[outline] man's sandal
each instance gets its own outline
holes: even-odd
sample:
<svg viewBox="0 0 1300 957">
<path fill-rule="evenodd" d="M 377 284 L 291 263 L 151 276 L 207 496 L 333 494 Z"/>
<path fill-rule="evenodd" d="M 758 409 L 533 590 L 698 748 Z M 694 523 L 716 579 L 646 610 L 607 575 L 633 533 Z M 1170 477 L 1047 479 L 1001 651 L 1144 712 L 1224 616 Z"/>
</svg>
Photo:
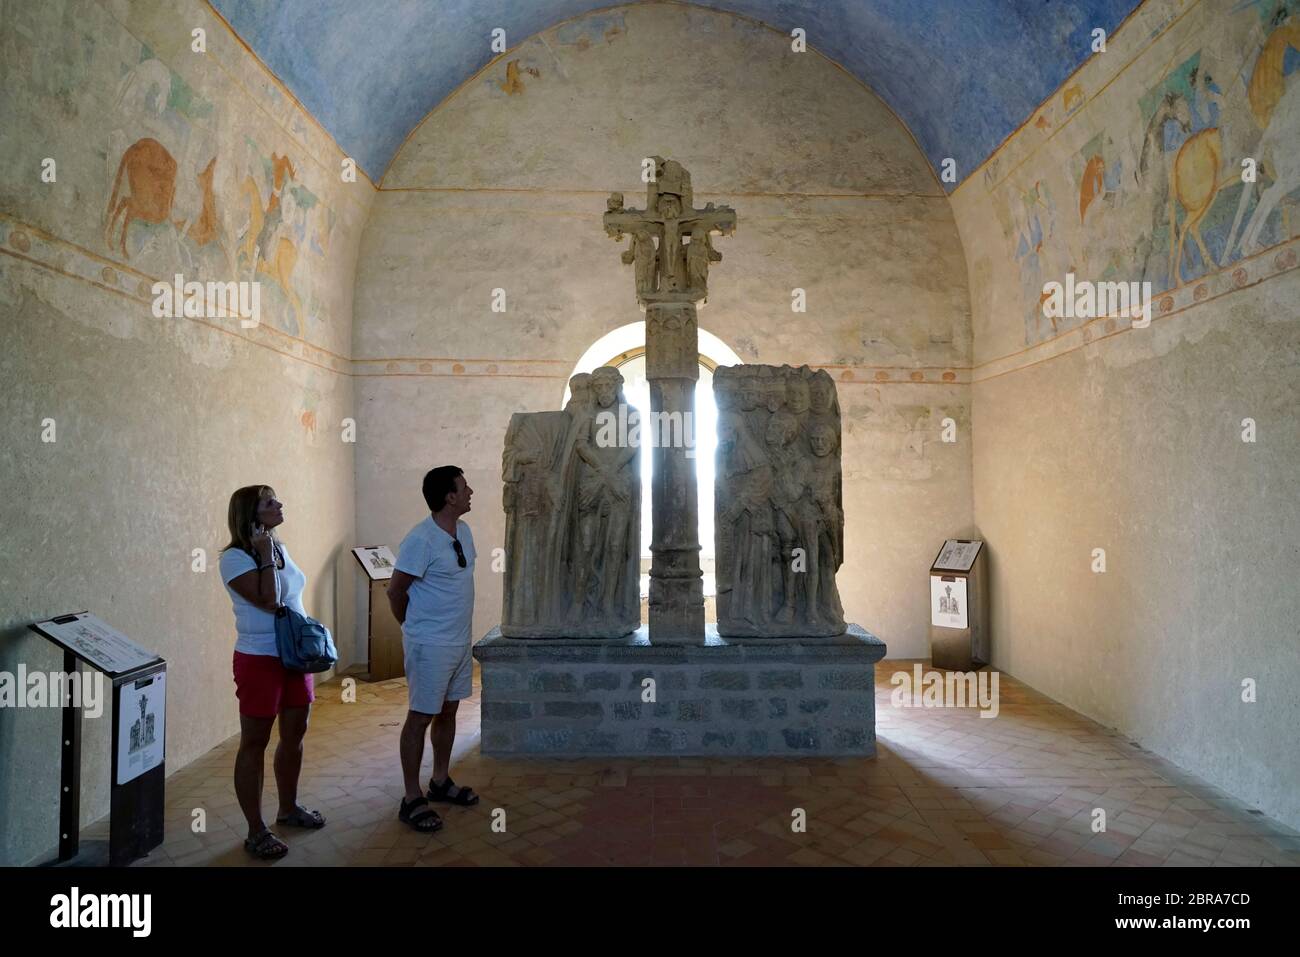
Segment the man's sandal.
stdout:
<svg viewBox="0 0 1300 957">
<path fill-rule="evenodd" d="M 297 805 L 292 813 L 277 817 L 277 824 L 307 829 L 318 829 L 325 826 L 326 821 L 319 811 L 307 809 Z"/>
<path fill-rule="evenodd" d="M 428 807 L 428 801 L 423 797 L 418 797 L 408 802 L 403 799 L 400 804 L 398 817 L 400 821 L 407 824 L 415 830 L 421 833 L 432 833 L 442 828 L 443 822 L 439 815 Z"/>
<path fill-rule="evenodd" d="M 473 792 L 472 788 L 456 786 L 449 775 L 441 786 L 437 785 L 431 778 L 429 785 L 428 795 L 429 800 L 447 803 L 460 806 L 473 806 L 479 802 L 479 796 Z M 453 797 L 449 793 L 452 788 L 457 788 L 457 792 Z"/>
<path fill-rule="evenodd" d="M 289 846 L 267 828 L 255 837 L 246 839 L 244 843 L 245 849 L 256 858 L 264 860 L 272 860 L 284 857 L 289 851 Z"/>
</svg>

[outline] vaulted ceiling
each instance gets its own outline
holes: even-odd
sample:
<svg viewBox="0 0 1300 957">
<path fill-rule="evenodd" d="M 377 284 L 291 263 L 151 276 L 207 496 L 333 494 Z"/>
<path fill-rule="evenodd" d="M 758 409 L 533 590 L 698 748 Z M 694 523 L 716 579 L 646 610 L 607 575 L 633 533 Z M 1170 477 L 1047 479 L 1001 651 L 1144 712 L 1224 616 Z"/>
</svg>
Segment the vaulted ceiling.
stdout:
<svg viewBox="0 0 1300 957">
<path fill-rule="evenodd" d="M 1110 34 L 1138 4 L 1138 0 L 695 0 L 695 5 L 740 14 L 788 33 L 796 27 L 806 30 L 807 44 L 838 62 L 879 95 L 908 126 L 937 171 L 947 156 L 956 159 L 958 180 L 967 177 L 1091 54 L 1091 32 L 1098 27 Z M 430 111 L 493 57 L 488 43 L 492 29 L 502 27 L 511 46 L 563 20 L 609 6 L 606 0 L 212 0 L 215 9 L 374 180 L 383 174 L 408 132 Z"/>
</svg>

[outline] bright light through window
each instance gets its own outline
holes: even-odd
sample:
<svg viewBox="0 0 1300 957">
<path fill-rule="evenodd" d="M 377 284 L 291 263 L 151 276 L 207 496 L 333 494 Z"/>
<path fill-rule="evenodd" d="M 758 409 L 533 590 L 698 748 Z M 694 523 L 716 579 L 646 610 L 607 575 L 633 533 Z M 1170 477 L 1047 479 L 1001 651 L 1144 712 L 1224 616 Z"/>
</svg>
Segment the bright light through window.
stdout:
<svg viewBox="0 0 1300 957">
<path fill-rule="evenodd" d="M 714 595 L 714 473 L 717 417 L 712 388 L 712 367 L 742 365 L 740 357 L 718 337 L 700 327 L 698 331 L 698 346 L 701 360 L 695 398 L 695 460 L 698 485 L 698 529 L 705 596 Z M 624 378 L 624 395 L 642 414 L 650 410 L 649 388 L 645 378 L 645 322 L 624 325 L 604 335 L 587 349 L 570 374 L 589 373 L 601 365 L 616 365 Z M 647 595 L 652 531 L 651 450 L 646 446 L 642 451 L 642 513 L 641 520 L 642 568 L 641 595 Z M 563 408 L 571 396 L 566 384 L 559 408 Z"/>
<path fill-rule="evenodd" d="M 716 406 L 714 402 L 711 371 L 701 364 L 695 392 L 695 460 L 698 491 L 699 538 L 702 549 L 701 558 L 711 558 L 714 554 L 714 473 L 716 442 Z M 646 369 L 645 356 L 641 355 L 629 360 L 618 367 L 624 378 L 624 394 L 629 404 L 638 409 L 647 423 L 650 410 L 650 393 L 645 374 Z M 648 445 L 648 430 L 641 433 L 645 442 L 641 450 L 642 502 L 642 556 L 650 557 L 652 449 Z"/>
</svg>

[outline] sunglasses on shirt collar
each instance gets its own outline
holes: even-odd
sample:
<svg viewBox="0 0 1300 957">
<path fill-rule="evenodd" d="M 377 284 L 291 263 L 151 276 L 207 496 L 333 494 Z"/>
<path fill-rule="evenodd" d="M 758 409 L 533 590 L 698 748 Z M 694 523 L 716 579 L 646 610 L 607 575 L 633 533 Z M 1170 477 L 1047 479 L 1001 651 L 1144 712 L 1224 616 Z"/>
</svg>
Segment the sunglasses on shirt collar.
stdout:
<svg viewBox="0 0 1300 957">
<path fill-rule="evenodd" d="M 461 544 L 457 539 L 453 539 L 452 546 L 456 554 L 458 566 L 462 568 L 467 567 L 467 561 Z"/>
</svg>

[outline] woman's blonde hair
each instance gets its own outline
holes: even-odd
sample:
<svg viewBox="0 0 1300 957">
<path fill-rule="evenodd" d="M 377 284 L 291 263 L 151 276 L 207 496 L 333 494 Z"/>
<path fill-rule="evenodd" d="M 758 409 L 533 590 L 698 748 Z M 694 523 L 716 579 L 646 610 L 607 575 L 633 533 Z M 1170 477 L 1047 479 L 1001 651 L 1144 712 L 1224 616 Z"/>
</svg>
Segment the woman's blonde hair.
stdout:
<svg viewBox="0 0 1300 957">
<path fill-rule="evenodd" d="M 239 549 L 249 553 L 254 551 L 252 541 L 252 528 L 256 520 L 259 504 L 265 496 L 275 497 L 275 491 L 268 485 L 249 485 L 236 490 L 231 496 L 228 509 L 228 525 L 232 541 L 221 550 Z"/>
</svg>

